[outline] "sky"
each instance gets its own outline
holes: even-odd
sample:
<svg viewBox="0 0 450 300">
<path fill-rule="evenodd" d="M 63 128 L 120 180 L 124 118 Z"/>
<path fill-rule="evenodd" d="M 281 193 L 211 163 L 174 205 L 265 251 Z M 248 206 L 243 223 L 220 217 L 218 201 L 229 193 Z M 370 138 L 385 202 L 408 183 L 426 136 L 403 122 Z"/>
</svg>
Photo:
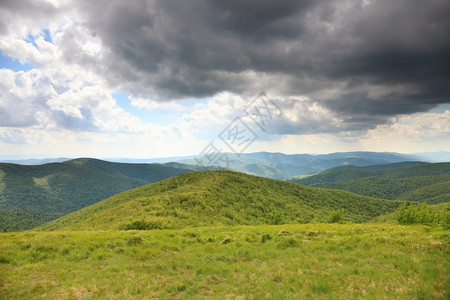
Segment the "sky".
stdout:
<svg viewBox="0 0 450 300">
<path fill-rule="evenodd" d="M 262 151 L 292 153 L 323 153 L 353 151 L 382 151 L 408 153 L 450 150 L 450 2 L 446 0 L 344 0 L 340 1 L 314 0 L 133 0 L 0 0 L 0 156 L 12 158 L 67 157 L 113 157 L 146 158 L 205 154 L 216 151 L 237 153 Z"/>
</svg>

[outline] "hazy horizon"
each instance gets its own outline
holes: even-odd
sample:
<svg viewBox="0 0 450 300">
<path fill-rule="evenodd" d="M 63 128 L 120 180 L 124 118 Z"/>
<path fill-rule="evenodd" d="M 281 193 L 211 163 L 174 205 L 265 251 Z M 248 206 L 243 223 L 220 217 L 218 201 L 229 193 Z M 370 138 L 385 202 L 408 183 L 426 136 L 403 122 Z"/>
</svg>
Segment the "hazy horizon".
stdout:
<svg viewBox="0 0 450 300">
<path fill-rule="evenodd" d="M 60 159 L 64 161 L 81 158 L 89 158 L 115 162 L 143 162 L 147 161 L 162 162 L 172 162 L 189 158 L 199 157 L 201 155 L 197 154 L 178 156 L 145 157 L 105 157 L 79 156 L 69 157 L 63 156 L 39 155 L 36 156 L 28 155 L 15 156 L 11 155 L 0 155 L 0 162 L 5 162 L 12 161 L 10 162 L 31 161 L 35 160 L 38 161 L 46 161 L 44 160 L 56 161 Z M 247 154 L 260 153 L 264 152 L 273 154 L 294 155 L 308 155 L 315 156 L 328 155 L 340 153 L 365 152 L 370 153 L 376 153 L 397 154 L 411 156 L 417 156 L 417 158 L 421 158 L 425 161 L 434 162 L 450 162 L 450 151 L 419 152 L 413 153 L 387 152 L 359 151 L 336 152 L 322 153 L 288 153 L 278 152 L 259 151 L 255 152 L 251 152 L 239 153 L 243 155 Z M 227 154 L 236 154 L 231 152 L 223 152 Z"/>
</svg>

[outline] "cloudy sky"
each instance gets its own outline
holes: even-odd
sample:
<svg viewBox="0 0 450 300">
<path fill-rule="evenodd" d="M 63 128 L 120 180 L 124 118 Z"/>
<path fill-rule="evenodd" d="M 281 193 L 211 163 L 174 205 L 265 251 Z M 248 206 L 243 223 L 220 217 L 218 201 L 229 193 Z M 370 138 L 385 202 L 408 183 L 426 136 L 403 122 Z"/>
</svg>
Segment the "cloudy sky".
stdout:
<svg viewBox="0 0 450 300">
<path fill-rule="evenodd" d="M 337 1 L 315 0 L 134 0 L 0 0 L 0 156 L 129 157 L 143 158 L 198 154 L 210 145 L 222 151 L 277 151 L 287 153 L 325 153 L 350 150 L 413 152 L 450 150 L 450 2 L 446 0 L 347 0 Z"/>
</svg>

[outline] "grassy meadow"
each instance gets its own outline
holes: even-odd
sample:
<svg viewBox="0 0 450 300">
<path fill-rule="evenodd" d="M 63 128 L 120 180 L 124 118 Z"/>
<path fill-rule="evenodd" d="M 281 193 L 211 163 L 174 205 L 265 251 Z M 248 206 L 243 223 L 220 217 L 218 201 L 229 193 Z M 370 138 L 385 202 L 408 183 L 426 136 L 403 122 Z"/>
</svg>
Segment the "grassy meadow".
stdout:
<svg viewBox="0 0 450 300">
<path fill-rule="evenodd" d="M 272 225 L 186 228 L 177 230 L 117 231 L 83 231 L 19 232 L 0 234 L 0 299 L 52 299 L 57 298 L 80 299 L 123 299 L 127 298 L 148 299 L 209 299 L 303 299 L 450 299 L 450 264 L 449 231 L 439 226 L 380 224 L 295 224 L 289 225 Z"/>
</svg>

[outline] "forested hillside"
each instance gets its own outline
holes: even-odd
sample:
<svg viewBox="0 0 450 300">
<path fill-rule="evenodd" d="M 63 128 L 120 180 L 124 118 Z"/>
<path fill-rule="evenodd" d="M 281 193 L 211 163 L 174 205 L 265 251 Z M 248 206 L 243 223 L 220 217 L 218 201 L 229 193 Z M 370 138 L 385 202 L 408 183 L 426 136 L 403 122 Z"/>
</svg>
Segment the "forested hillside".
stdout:
<svg viewBox="0 0 450 300">
<path fill-rule="evenodd" d="M 92 204 L 123 191 L 187 172 L 187 170 L 156 164 L 135 164 L 113 163 L 92 159 L 77 159 L 61 163 L 55 163 L 33 166 L 0 163 L 0 231 L 7 231 L 20 230 L 32 228 L 42 223 Z"/>
<path fill-rule="evenodd" d="M 381 198 L 424 202 L 431 204 L 441 203 L 450 201 L 450 163 L 434 163 L 406 162 L 400 163 L 363 167 L 349 166 L 333 168 L 315 175 L 300 179 L 293 179 L 292 181 L 298 183 L 318 187 L 345 190 L 363 195 Z"/>
</svg>

